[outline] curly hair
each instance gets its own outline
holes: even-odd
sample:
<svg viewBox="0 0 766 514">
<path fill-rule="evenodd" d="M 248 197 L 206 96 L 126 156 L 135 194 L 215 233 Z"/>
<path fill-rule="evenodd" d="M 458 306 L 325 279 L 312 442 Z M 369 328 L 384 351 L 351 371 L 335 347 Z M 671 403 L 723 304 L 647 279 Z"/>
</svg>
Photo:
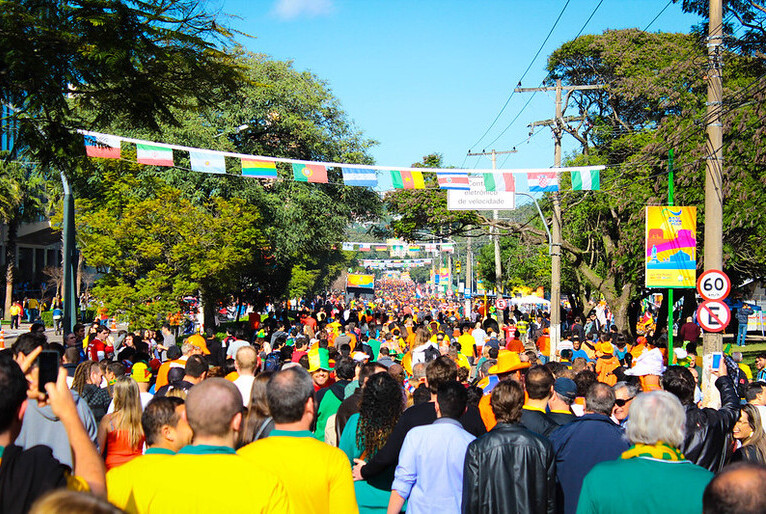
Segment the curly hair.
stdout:
<svg viewBox="0 0 766 514">
<path fill-rule="evenodd" d="M 385 372 L 381 372 L 371 376 L 366 383 L 363 390 L 356 436 L 356 445 L 363 450 L 363 457 L 371 458 L 380 450 L 387 440 L 403 411 L 404 406 L 402 389 L 395 379 Z"/>
</svg>

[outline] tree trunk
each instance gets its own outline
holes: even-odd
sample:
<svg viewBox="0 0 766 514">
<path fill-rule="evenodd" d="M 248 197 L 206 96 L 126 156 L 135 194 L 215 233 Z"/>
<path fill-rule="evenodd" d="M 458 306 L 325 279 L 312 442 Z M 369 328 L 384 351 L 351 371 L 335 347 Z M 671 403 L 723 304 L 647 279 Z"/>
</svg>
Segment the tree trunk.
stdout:
<svg viewBox="0 0 766 514">
<path fill-rule="evenodd" d="M 18 220 L 15 216 L 14 218 L 10 219 L 7 225 L 6 258 L 6 285 L 4 311 L 3 319 L 10 319 L 10 309 L 13 299 L 13 288 L 15 277 L 16 249 L 17 245 Z"/>
<path fill-rule="evenodd" d="M 84 260 L 84 256 L 82 252 L 78 252 L 78 260 L 76 276 L 76 282 L 75 286 L 76 296 L 75 296 L 78 302 L 81 294 L 81 287 L 83 279 Z"/>
<path fill-rule="evenodd" d="M 654 335 L 655 333 L 655 337 L 662 334 L 663 330 L 668 329 L 669 332 L 672 328 L 670 325 L 673 321 L 668 320 L 668 310 L 669 296 L 667 290 L 663 290 L 663 298 L 656 317 Z"/>
<path fill-rule="evenodd" d="M 630 301 L 628 312 L 628 324 L 624 331 L 631 336 L 634 340 L 637 336 L 637 327 L 639 316 L 641 303 L 640 299 L 635 298 Z"/>
</svg>

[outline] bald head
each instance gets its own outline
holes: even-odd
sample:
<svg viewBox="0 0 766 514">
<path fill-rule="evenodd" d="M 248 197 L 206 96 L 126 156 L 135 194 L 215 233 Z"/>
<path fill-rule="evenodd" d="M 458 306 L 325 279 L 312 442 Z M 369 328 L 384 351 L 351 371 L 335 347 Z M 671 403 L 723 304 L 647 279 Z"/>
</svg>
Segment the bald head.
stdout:
<svg viewBox="0 0 766 514">
<path fill-rule="evenodd" d="M 257 351 L 251 346 L 242 346 L 236 353 L 235 362 L 238 372 L 246 374 L 253 374 L 254 372 L 257 360 Z"/>
<path fill-rule="evenodd" d="M 188 422 L 194 433 L 195 437 L 203 436 L 224 437 L 232 432 L 231 423 L 232 419 L 242 410 L 243 400 L 238 388 L 231 382 L 222 378 L 211 378 L 201 382 L 190 389 L 186 399 L 186 410 Z"/>
<path fill-rule="evenodd" d="M 741 462 L 727 467 L 710 482 L 703 493 L 703 514 L 754 514 L 766 512 L 766 467 L 748 462 Z"/>
</svg>

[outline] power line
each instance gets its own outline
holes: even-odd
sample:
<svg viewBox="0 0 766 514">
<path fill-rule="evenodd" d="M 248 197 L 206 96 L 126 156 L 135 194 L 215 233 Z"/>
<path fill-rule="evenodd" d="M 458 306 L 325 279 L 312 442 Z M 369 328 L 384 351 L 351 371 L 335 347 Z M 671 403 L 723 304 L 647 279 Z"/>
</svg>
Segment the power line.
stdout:
<svg viewBox="0 0 766 514">
<path fill-rule="evenodd" d="M 488 146 L 490 146 L 500 139 L 515 122 L 529 105 L 536 94 L 534 91 L 525 104 L 516 116 Z M 673 0 L 669 0 L 668 2 L 652 20 L 641 31 L 641 33 L 645 33 L 649 28 L 665 11 L 673 2 Z M 573 40 L 578 38 L 582 33 L 587 25 L 603 2 L 603 0 L 594 8 L 591 14 L 582 26 Z M 619 55 L 618 60 L 629 50 L 627 48 Z M 550 75 L 549 73 L 540 85 L 544 85 Z M 486 131 L 485 133 L 479 141 L 486 135 Z M 496 119 L 493 124 L 498 120 Z"/>
<path fill-rule="evenodd" d="M 521 83 L 531 68 L 558 24 L 571 0 L 567 0 L 547 35 L 519 80 L 519 83 Z M 498 120 L 505 110 L 515 93 L 513 90 L 500 111 L 486 130 L 482 135 L 471 147 L 476 147 L 489 132 Z"/>
</svg>

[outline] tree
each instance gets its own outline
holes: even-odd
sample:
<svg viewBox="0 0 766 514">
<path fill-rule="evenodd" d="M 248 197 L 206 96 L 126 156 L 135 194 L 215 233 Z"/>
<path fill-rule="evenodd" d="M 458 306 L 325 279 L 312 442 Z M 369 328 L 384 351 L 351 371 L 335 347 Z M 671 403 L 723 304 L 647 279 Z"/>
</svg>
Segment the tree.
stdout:
<svg viewBox="0 0 766 514">
<path fill-rule="evenodd" d="M 227 301 L 244 276 L 256 267 L 267 273 L 269 244 L 263 234 L 258 209 L 241 200 L 214 198 L 201 205 L 192 203 L 177 190 L 157 180 L 153 181 L 152 194 L 143 194 L 140 181 L 124 174 L 119 181 L 115 176 L 111 186 L 99 200 L 82 199 L 78 201 L 78 231 L 87 263 L 105 273 L 93 289 L 93 294 L 103 302 L 108 309 L 130 323 L 140 326 L 153 326 L 162 317 L 178 311 L 184 296 L 199 294 L 204 304 L 215 306 L 218 302 Z"/>
<path fill-rule="evenodd" d="M 95 159 L 86 163 L 88 173 L 79 174 L 74 181 L 81 198 L 89 200 L 78 204 L 78 211 L 87 214 L 98 210 L 106 189 L 119 196 L 124 189 L 137 198 L 158 198 L 157 184 L 178 194 L 193 206 L 206 206 L 211 199 L 242 202 L 257 207 L 260 235 L 269 243 L 263 261 L 241 268 L 235 282 L 225 282 L 215 296 L 222 302 L 231 298 L 259 305 L 287 294 L 304 295 L 323 290 L 346 265 L 348 257 L 341 252 L 338 244 L 349 222 L 373 219 L 380 210 L 380 198 L 368 189 L 340 186 L 338 170 L 330 170 L 331 184 L 303 184 L 292 181 L 292 170 L 280 164 L 278 173 L 287 180 L 264 181 L 241 177 L 239 160 L 229 159 L 229 172 L 226 176 L 191 172 L 187 153 L 178 151 L 175 156 L 176 168 L 129 166 L 122 162 Z M 238 60 L 247 78 L 247 85 L 211 109 L 172 113 L 179 125 L 161 124 L 159 131 L 142 130 L 128 126 L 118 119 L 102 131 L 182 145 L 252 154 L 347 162 L 372 162 L 366 150 L 372 143 L 356 131 L 325 84 L 311 74 L 298 72 L 289 64 L 251 55 Z M 123 153 L 126 160 L 134 160 L 133 149 L 125 146 Z M 226 132 L 226 126 L 241 126 L 245 121 L 249 128 Z M 258 128 L 257 120 L 270 120 L 268 125 Z M 80 239 L 83 249 L 94 241 Z M 207 301 L 202 304 L 211 310 L 215 303 Z M 206 311 L 206 320 L 212 318 L 212 311 Z"/>
<path fill-rule="evenodd" d="M 0 54 L 4 56 L 0 84 L 0 101 L 14 112 L 15 141 L 41 163 L 71 163 L 71 158 L 82 154 L 82 138 L 75 133 L 75 128 L 103 126 L 115 118 L 139 127 L 158 128 L 160 122 L 175 122 L 173 110 L 215 105 L 220 98 L 212 94 L 235 91 L 243 78 L 232 53 L 221 47 L 234 45 L 233 34 L 213 15 L 206 13 L 198 0 L 104 0 L 97 2 L 78 0 L 43 1 L 29 0 L 4 0 L 0 12 Z"/>
<path fill-rule="evenodd" d="M 585 83 L 589 80 L 608 83 L 604 92 L 582 94 L 575 103 L 589 116 L 593 129 L 586 137 L 589 150 L 570 159 L 569 165 L 606 164 L 615 167 L 602 172 L 601 193 L 568 192 L 568 178 L 564 176 L 562 200 L 564 244 L 569 266 L 603 295 L 615 313 L 618 326 L 633 329 L 628 323 L 630 306 L 643 294 L 644 206 L 666 204 L 668 151 L 674 149 L 676 157 L 676 205 L 703 205 L 704 163 L 704 98 L 702 70 L 693 64 L 704 60 L 704 50 L 695 37 L 675 34 L 648 34 L 635 31 L 608 31 L 599 36 L 584 36 L 563 45 L 549 58 L 548 69 L 565 83 Z M 725 161 L 725 198 L 736 200 L 724 203 L 724 261 L 737 282 L 745 276 L 737 271 L 746 269 L 753 276 L 761 276 L 765 270 L 762 245 L 757 242 L 758 232 L 764 228 L 763 185 L 756 170 L 762 160 L 761 113 L 763 106 L 763 88 L 752 88 L 743 96 L 743 86 L 752 85 L 760 64 L 741 56 L 732 55 L 725 57 L 730 66 L 726 79 L 724 121 L 726 137 L 724 153 L 732 158 Z M 511 224 L 508 230 L 534 233 L 534 229 Z M 704 223 L 704 212 L 699 212 L 698 222 Z M 703 232 L 698 230 L 698 242 Z"/>
<path fill-rule="evenodd" d="M 18 229 L 20 224 L 25 221 L 30 221 L 42 213 L 47 197 L 44 177 L 38 169 L 31 167 L 23 166 L 16 162 L 6 162 L 0 157 L 0 222 L 6 223 L 5 260 L 6 264 L 5 279 L 4 318 L 9 319 L 13 296 Z"/>
</svg>

